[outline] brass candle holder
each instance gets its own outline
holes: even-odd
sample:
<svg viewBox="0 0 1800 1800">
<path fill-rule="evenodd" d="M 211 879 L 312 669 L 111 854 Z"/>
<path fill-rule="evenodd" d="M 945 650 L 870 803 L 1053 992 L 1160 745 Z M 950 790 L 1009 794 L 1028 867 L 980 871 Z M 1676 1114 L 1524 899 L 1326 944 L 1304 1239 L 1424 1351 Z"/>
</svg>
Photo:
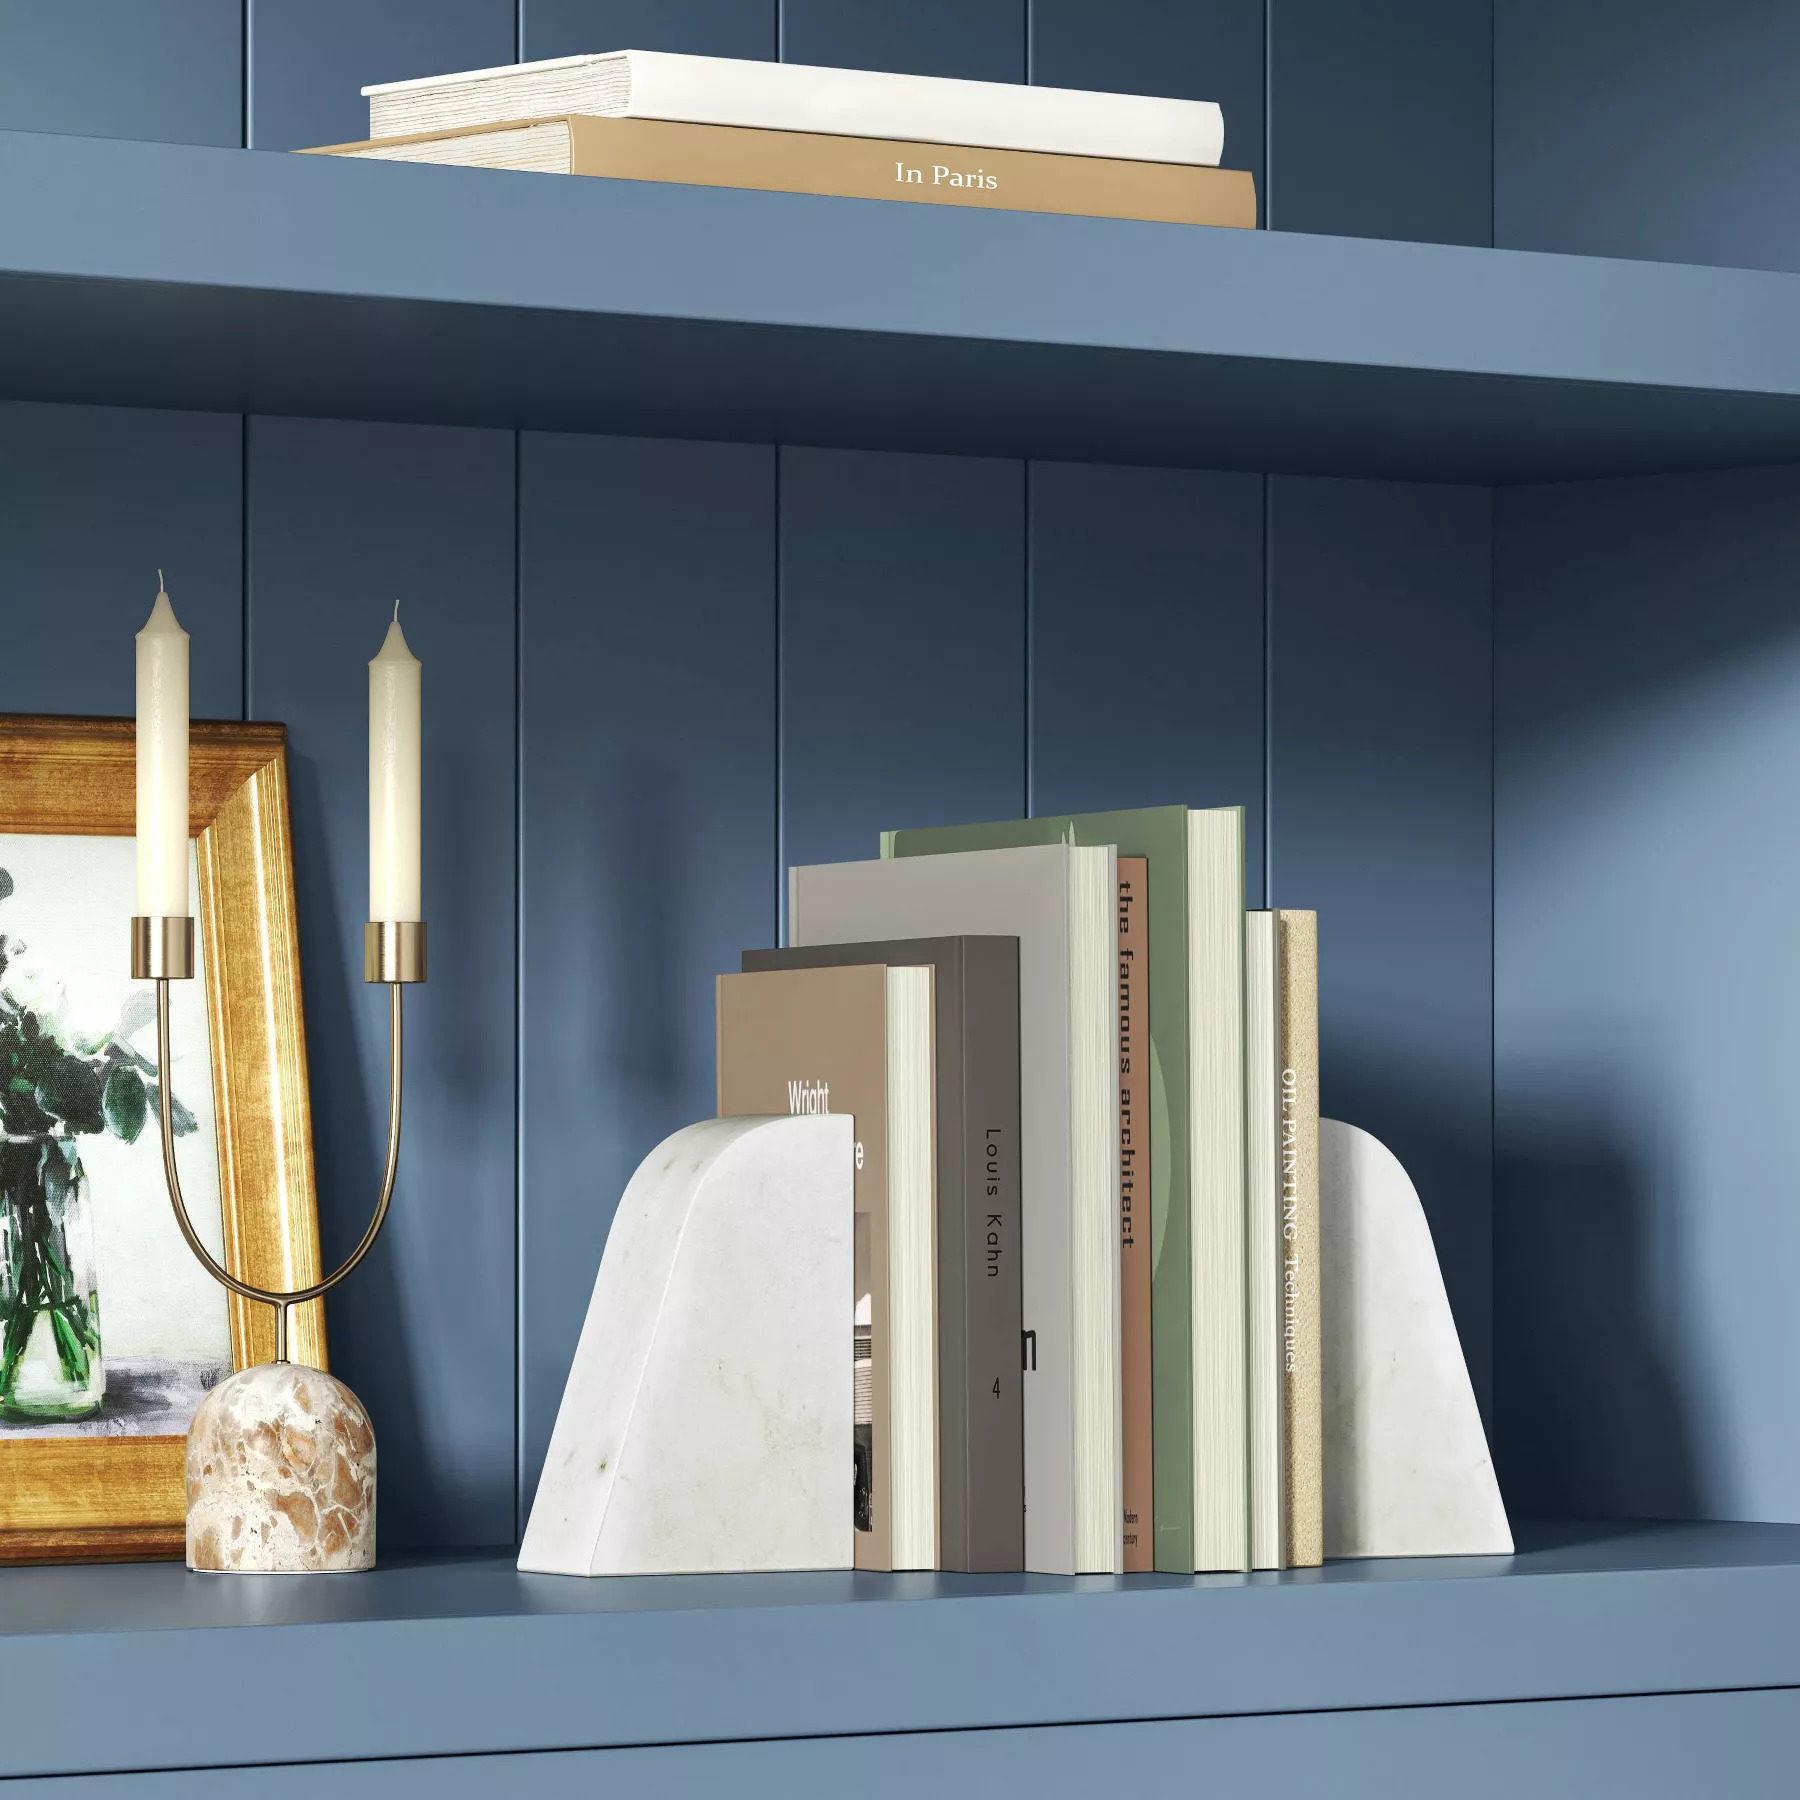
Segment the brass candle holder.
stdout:
<svg viewBox="0 0 1800 1800">
<path fill-rule="evenodd" d="M 426 926 L 421 922 L 370 922 L 365 925 L 364 981 L 388 985 L 390 998 L 388 1145 L 378 1202 L 360 1242 L 338 1268 L 322 1280 L 291 1291 L 269 1290 L 238 1278 L 210 1254 L 193 1227 L 181 1188 L 173 1144 L 169 983 L 195 974 L 195 921 L 190 917 L 137 917 L 131 921 L 131 973 L 156 984 L 160 1122 L 165 1180 L 176 1220 L 187 1245 L 209 1274 L 231 1292 L 275 1309 L 275 1361 L 237 1372 L 207 1393 L 189 1429 L 186 1455 L 187 1563 L 194 1570 L 272 1573 L 343 1572 L 371 1569 L 375 1560 L 376 1449 L 372 1424 L 353 1391 L 324 1371 L 288 1362 L 289 1309 L 328 1293 L 358 1266 L 376 1242 L 387 1217 L 397 1176 L 402 1120 L 404 986 L 426 979 Z"/>
</svg>

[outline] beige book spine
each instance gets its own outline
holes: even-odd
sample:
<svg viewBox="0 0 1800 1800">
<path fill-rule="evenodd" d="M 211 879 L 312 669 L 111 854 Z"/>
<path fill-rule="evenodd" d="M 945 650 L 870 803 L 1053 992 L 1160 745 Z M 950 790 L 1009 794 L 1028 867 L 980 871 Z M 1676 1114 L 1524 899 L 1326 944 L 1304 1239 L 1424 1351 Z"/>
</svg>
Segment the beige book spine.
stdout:
<svg viewBox="0 0 1800 1800">
<path fill-rule="evenodd" d="M 1150 1206 L 1150 1119 L 1147 952 L 1148 859 L 1122 856 L 1117 858 L 1121 1277 L 1121 1369 L 1123 1416 L 1123 1543 L 1125 1572 L 1154 1571 L 1153 1359 Z"/>
<path fill-rule="evenodd" d="M 1282 966 L 1281 1176 L 1283 1212 L 1283 1316 L 1285 1537 L 1289 1567 L 1319 1566 L 1323 1558 L 1322 1348 L 1320 1262 L 1318 959 L 1317 915 L 1312 911 L 1279 912 Z"/>
<path fill-rule="evenodd" d="M 570 174 L 984 208 L 1245 228 L 1256 225 L 1255 178 L 1248 172 L 1208 167 L 665 121 L 569 115 Z M 318 153 L 433 162 L 432 145 L 484 133 L 493 139 L 543 121 L 514 121 L 507 124 L 326 147 Z M 453 160 L 477 161 L 465 151 Z"/>
<path fill-rule="evenodd" d="M 1257 909 L 1245 913 L 1245 987 L 1246 1243 L 1250 1529 L 1251 1566 L 1261 1571 L 1286 1567 L 1285 1435 L 1282 1420 L 1286 1388 L 1283 1337 L 1283 1198 L 1281 1186 L 1281 982 L 1279 917 L 1273 912 Z"/>
</svg>

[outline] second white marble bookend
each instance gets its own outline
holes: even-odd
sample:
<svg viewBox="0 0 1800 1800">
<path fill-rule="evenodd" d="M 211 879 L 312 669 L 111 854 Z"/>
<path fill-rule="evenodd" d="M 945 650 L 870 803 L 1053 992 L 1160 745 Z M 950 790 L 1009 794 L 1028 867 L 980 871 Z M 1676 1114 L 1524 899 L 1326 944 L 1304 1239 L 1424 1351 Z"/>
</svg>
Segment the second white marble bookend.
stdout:
<svg viewBox="0 0 1800 1800">
<path fill-rule="evenodd" d="M 1511 1554 L 1514 1544 L 1427 1221 L 1414 1186 L 1399 1161 L 1376 1138 L 1356 1127 L 1327 1119 L 1320 1122 L 1324 1402 L 1324 1548 L 1327 1558 Z"/>
<path fill-rule="evenodd" d="M 520 1570 L 579 1575 L 850 1568 L 853 1559 L 852 1294 L 854 1121 L 847 1115 L 712 1120 L 686 1127 L 661 1143 L 632 1176 L 613 1221 L 518 1560 Z"/>
</svg>

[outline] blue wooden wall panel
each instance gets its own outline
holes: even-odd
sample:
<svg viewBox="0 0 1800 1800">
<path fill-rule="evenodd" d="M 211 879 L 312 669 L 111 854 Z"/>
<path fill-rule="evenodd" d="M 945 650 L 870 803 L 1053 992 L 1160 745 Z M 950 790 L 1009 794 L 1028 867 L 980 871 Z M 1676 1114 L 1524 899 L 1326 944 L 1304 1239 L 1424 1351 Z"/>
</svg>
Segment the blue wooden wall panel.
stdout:
<svg viewBox="0 0 1800 1800">
<path fill-rule="evenodd" d="M 854 1793 L 861 1800 L 914 1800 L 922 1793 L 957 1800 L 1026 1793 L 1048 1800 L 1082 1800 L 1117 1792 L 1213 1796 L 1262 1792 L 1278 1767 L 1284 1788 L 1354 1800 L 1512 1800 L 1522 1794 L 1680 1800 L 1702 1793 L 1728 1794 L 1735 1800 L 1784 1800 L 1792 1791 L 1796 1743 L 1800 1741 L 1800 1691 L 1770 1690 L 1113 1724 L 442 1758 L 332 1764 L 329 1789 L 343 1800 L 481 1800 L 496 1794 L 530 1794 L 542 1800 L 584 1800 L 617 1791 L 639 1800 L 780 1800 Z M 8 1792 L 41 1800 L 218 1800 L 246 1792 L 244 1770 L 19 1780 Z M 322 1785 L 321 1769 L 289 1765 L 255 1770 L 254 1791 L 270 1800 L 312 1800 Z"/>
<path fill-rule="evenodd" d="M 1030 469 L 1029 548 L 1031 591 L 1031 812 L 1053 813 L 1155 804 L 1242 804 L 1246 807 L 1249 903 L 1260 906 L 1263 881 L 1264 697 L 1263 477 L 1242 474 L 1035 462 Z"/>
<path fill-rule="evenodd" d="M 1016 461 L 784 448 L 780 464 L 781 865 L 873 856 L 882 828 L 1015 816 L 1024 808 L 1024 467 Z M 976 79 L 1023 81 L 1026 73 L 1024 0 L 935 0 L 901 9 L 870 0 L 781 0 L 783 59 Z"/>
<path fill-rule="evenodd" d="M 1030 79 L 1034 84 L 1215 101 L 1223 108 L 1225 128 L 1224 167 L 1251 170 L 1256 177 L 1260 209 L 1265 181 L 1264 0 L 1197 0 L 1175 7 L 1162 0 L 1030 0 Z"/>
<path fill-rule="evenodd" d="M 1025 647 L 1024 480 L 1021 464 L 1001 460 L 791 449 L 781 453 L 782 866 L 876 856 L 880 830 L 1019 816 L 1025 801 L 1024 651 Z"/>
<path fill-rule="evenodd" d="M 242 144 L 242 0 L 0 0 L 0 129 L 232 146 Z"/>
<path fill-rule="evenodd" d="M 772 60 L 776 54 L 777 0 L 519 0 L 523 57 L 532 60 L 628 48 Z"/>
<path fill-rule="evenodd" d="M 1385 0 L 1379 5 L 1344 5 L 1341 0 L 1270 0 L 1269 77 L 1272 155 L 1269 177 L 1269 222 L 1282 230 L 1482 245 L 1493 243 L 1493 0 Z"/>
<path fill-rule="evenodd" d="M 241 428 L 237 416 L 14 403 L 0 407 L 0 712 L 130 715 L 135 706 L 133 637 L 147 617 L 162 567 L 179 617 L 191 634 L 191 703 L 196 717 L 242 717 Z"/>
<path fill-rule="evenodd" d="M 1791 772 L 1800 764 L 1800 471 L 1792 468 L 1505 490 L 1497 496 L 1496 1119 L 1496 1313 L 1502 1477 L 1528 1507 L 1561 1515 L 1800 1520 L 1800 1320 L 1783 1299 L 1800 1267 L 1800 1216 L 1792 1205 L 1791 1096 L 1800 1085 L 1799 954 L 1793 923 L 1800 868 Z"/>
<path fill-rule="evenodd" d="M 431 981 L 407 994 L 406 1124 L 396 1201 L 383 1239 L 361 1271 L 328 1301 L 333 1365 L 367 1402 L 380 1434 L 382 1543 L 388 1547 L 500 1544 L 513 1538 L 514 1346 L 514 437 L 505 433 L 254 418 L 249 436 L 250 712 L 289 724 L 296 860 L 322 1228 L 328 1258 L 349 1250 L 372 1208 L 386 1128 L 387 997 L 362 983 L 360 938 L 367 913 L 367 661 L 379 648 L 396 598 L 409 641 L 424 666 L 423 904 L 431 935 Z"/>
<path fill-rule="evenodd" d="M 1322 1096 L 1325 1113 L 1374 1132 L 1407 1166 L 1425 1206 L 1477 1396 L 1488 1406 L 1491 1334 L 1492 812 L 1491 504 L 1487 489 L 1275 477 L 1270 483 L 1271 703 L 1269 840 L 1271 904 L 1319 909 Z"/>
<path fill-rule="evenodd" d="M 247 0 L 249 25 L 248 141 L 256 148 L 279 150 L 366 138 L 369 112 L 360 91 L 364 85 L 514 62 L 517 24 L 512 0 L 300 0 Z"/>
<path fill-rule="evenodd" d="M 1504 246 L 1620 257 L 1800 270 L 1800 219 L 1792 202 L 1800 171 L 1800 118 L 1792 102 L 1800 70 L 1800 9 L 1776 0 L 1715 0 L 1704 6 L 1676 0 L 1495 0 L 1495 241 Z"/>
<path fill-rule="evenodd" d="M 740 950 L 772 942 L 775 888 L 775 452 L 765 447 L 526 434 L 521 451 L 522 895 L 521 1523 L 529 1506 L 615 1204 L 636 1165 L 667 1133 L 714 1112 L 713 976 L 736 967 Z"/>
<path fill-rule="evenodd" d="M 909 0 L 902 6 L 887 0 L 781 0 L 781 58 L 788 62 L 883 70 L 981 80 L 1019 82 L 1026 80 L 1026 0 Z"/>
</svg>

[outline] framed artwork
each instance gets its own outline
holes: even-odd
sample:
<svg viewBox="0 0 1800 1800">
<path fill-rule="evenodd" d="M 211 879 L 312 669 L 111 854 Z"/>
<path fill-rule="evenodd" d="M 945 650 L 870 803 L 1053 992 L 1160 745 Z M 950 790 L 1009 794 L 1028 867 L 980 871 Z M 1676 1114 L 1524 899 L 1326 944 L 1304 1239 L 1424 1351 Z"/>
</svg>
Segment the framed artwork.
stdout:
<svg viewBox="0 0 1800 1800">
<path fill-rule="evenodd" d="M 271 1309 L 230 1296 L 207 1276 L 181 1239 L 162 1178 L 158 1084 L 171 1082 L 178 1167 L 199 1234 L 236 1274 L 270 1287 L 294 1288 L 318 1279 L 319 1254 L 283 726 L 195 722 L 189 755 L 198 956 L 196 979 L 172 985 L 172 1069 L 157 1068 L 153 987 L 130 980 L 128 922 L 136 907 L 134 724 L 130 720 L 0 717 L 0 1562 L 180 1557 L 184 1546 L 186 1428 L 204 1391 L 225 1374 L 273 1356 Z M 292 1313 L 290 1355 L 326 1368 L 322 1304 L 316 1301 Z"/>
</svg>

